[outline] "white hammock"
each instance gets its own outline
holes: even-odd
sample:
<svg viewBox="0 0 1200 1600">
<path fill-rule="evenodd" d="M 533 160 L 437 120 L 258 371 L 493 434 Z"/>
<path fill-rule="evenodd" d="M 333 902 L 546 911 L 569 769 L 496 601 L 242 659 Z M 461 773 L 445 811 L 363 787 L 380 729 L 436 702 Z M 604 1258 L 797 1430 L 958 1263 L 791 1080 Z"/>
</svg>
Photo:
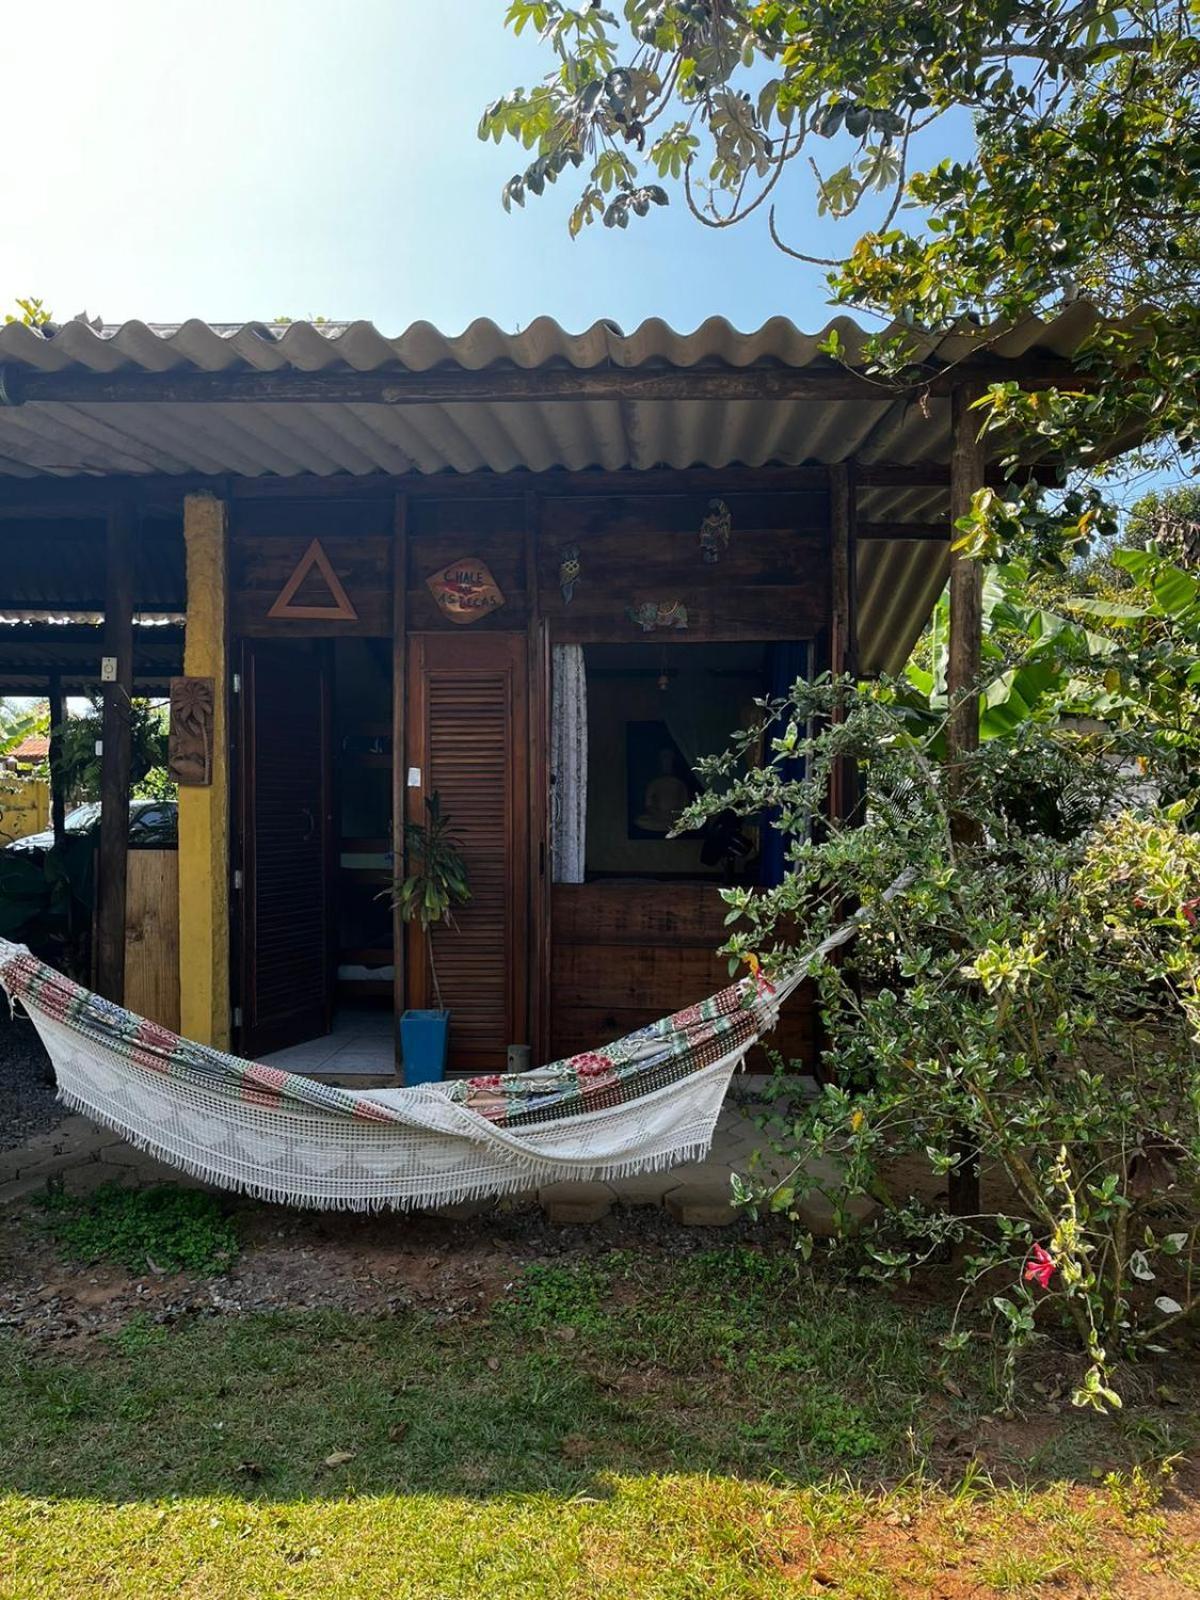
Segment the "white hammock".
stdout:
<svg viewBox="0 0 1200 1600">
<path fill-rule="evenodd" d="M 85 990 L 15 945 L 0 940 L 0 984 L 29 1014 L 55 1067 L 60 1098 L 174 1167 L 218 1185 L 287 1204 L 353 1209 L 429 1206 L 520 1191 L 563 1179 L 609 1180 L 661 1169 L 706 1155 L 731 1075 L 752 1045 L 776 1024 L 779 1006 L 819 959 L 853 935 L 855 919 L 821 942 L 778 986 L 750 977 L 713 997 L 603 1048 L 522 1074 L 359 1092 L 339 1088 L 194 1044 Z"/>
</svg>

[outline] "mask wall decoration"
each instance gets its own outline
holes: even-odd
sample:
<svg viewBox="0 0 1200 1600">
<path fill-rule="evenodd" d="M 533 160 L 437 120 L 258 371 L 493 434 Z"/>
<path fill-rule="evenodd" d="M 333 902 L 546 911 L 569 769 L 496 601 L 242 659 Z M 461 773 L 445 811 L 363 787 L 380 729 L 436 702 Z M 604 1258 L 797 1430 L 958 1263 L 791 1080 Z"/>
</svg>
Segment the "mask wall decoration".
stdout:
<svg viewBox="0 0 1200 1600">
<path fill-rule="evenodd" d="M 477 558 L 468 556 L 459 559 L 425 580 L 436 603 L 448 620 L 458 624 L 469 624 L 480 620 L 504 604 L 504 596 L 486 564 Z"/>
<path fill-rule="evenodd" d="M 721 553 L 729 548 L 732 526 L 731 511 L 722 499 L 712 499 L 709 503 L 707 513 L 700 525 L 699 538 L 702 560 L 707 564 L 717 564 Z"/>
<path fill-rule="evenodd" d="M 690 624 L 687 606 L 678 600 L 668 601 L 648 601 L 630 605 L 626 611 L 627 618 L 646 633 L 662 629 L 675 630 L 686 630 Z"/>
<path fill-rule="evenodd" d="M 571 603 L 576 585 L 580 578 L 582 570 L 579 546 L 572 544 L 563 547 L 560 552 L 559 572 L 558 573 L 560 590 L 565 605 Z"/>
</svg>

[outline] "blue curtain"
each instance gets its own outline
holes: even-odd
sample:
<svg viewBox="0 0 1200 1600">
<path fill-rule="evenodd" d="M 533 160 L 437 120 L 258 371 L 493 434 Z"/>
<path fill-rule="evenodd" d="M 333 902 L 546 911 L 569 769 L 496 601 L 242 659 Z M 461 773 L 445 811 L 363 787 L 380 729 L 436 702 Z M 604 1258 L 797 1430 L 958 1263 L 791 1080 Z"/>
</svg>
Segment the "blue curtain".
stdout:
<svg viewBox="0 0 1200 1600">
<path fill-rule="evenodd" d="M 804 642 L 770 644 L 767 649 L 766 672 L 768 696 L 773 699 L 787 696 L 797 679 L 807 679 L 809 675 L 809 644 Z M 761 886 L 774 887 L 782 881 L 785 868 L 785 838 L 771 823 L 778 811 L 764 814 L 761 825 L 760 865 L 759 880 Z M 783 777 L 790 781 L 800 780 L 804 774 L 804 761 L 800 756 L 783 763 Z M 766 730 L 767 743 L 781 728 L 776 724 Z"/>
</svg>

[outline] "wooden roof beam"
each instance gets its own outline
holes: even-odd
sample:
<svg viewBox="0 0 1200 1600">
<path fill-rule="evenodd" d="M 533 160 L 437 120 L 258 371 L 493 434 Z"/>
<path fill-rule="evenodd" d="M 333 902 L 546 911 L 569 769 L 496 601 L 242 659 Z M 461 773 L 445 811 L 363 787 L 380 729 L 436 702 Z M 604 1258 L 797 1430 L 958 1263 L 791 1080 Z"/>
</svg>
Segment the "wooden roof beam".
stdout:
<svg viewBox="0 0 1200 1600">
<path fill-rule="evenodd" d="M 773 464 L 758 467 L 625 469 L 615 472 L 597 470 L 495 473 L 355 476 L 351 475 L 236 478 L 195 475 L 172 477 L 159 475 L 103 477 L 98 475 L 6 480 L 0 473 L 0 519 L 51 517 L 98 518 L 106 505 L 128 498 L 166 514 L 178 513 L 185 494 L 207 491 L 232 500 L 316 498 L 389 501 L 399 491 L 416 498 L 520 497 L 531 491 L 548 501 L 558 497 L 682 493 L 710 494 L 724 489 L 782 493 L 825 488 L 829 467 L 816 463 L 793 466 Z M 930 462 L 858 464 L 855 471 L 860 488 L 949 488 L 949 464 Z M 1062 477 L 1052 462 L 1023 467 L 1020 474 L 1053 487 Z M 989 485 L 1006 482 L 998 466 L 991 465 L 987 473 Z"/>
<path fill-rule="evenodd" d="M 945 396 L 968 379 L 976 388 L 992 383 L 1018 381 L 1024 388 L 1086 387 L 1090 380 L 1067 360 L 1045 356 L 1010 359 L 983 357 L 956 365 L 923 368 L 911 384 L 900 388 L 882 379 L 838 365 L 663 368 L 597 368 L 492 366 L 476 371 L 457 369 L 351 371 L 136 371 L 92 372 L 67 369 L 46 373 L 10 364 L 0 367 L 0 403 L 10 406 L 41 402 L 80 404 L 129 403 L 338 403 L 395 406 L 438 404 L 598 401 L 639 402 L 694 400 L 735 401 L 856 401 L 889 405 L 918 394 Z"/>
</svg>

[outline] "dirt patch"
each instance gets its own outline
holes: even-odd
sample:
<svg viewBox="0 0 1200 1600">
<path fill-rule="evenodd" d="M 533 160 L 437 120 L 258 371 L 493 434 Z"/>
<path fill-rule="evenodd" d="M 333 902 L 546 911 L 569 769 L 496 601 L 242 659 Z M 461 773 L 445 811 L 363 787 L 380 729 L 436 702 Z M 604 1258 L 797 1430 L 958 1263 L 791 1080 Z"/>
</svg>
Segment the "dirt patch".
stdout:
<svg viewBox="0 0 1200 1600">
<path fill-rule="evenodd" d="M 1062 1600 L 1083 1600 L 1100 1592 L 1130 1600 L 1172 1600 L 1195 1591 L 1200 1579 L 1200 1500 L 1194 1471 L 1176 1473 L 1166 1489 L 1151 1480 L 1122 1501 L 1087 1487 L 1071 1487 L 1050 1501 L 1033 1496 L 986 1504 L 983 1500 L 929 1496 L 912 1503 L 884 1496 L 831 1536 L 804 1529 L 784 1537 L 780 1567 L 790 1577 L 811 1583 L 816 1593 L 843 1594 L 847 1578 L 868 1572 L 879 1582 L 880 1592 L 925 1600 L 993 1600 L 1000 1595 L 1050 1593 Z"/>
<path fill-rule="evenodd" d="M 445 1320 L 481 1316 L 531 1262 L 590 1260 L 619 1247 L 670 1259 L 745 1239 L 790 1250 L 790 1240 L 748 1222 L 719 1231 L 682 1229 L 663 1212 L 647 1208 L 620 1210 L 593 1226 L 551 1226 L 537 1206 L 494 1212 L 477 1220 L 455 1221 L 430 1215 L 310 1213 L 246 1202 L 235 1209 L 243 1250 L 235 1266 L 220 1276 L 131 1272 L 103 1265 L 70 1266 L 47 1236 L 33 1204 L 0 1215 L 0 1324 L 38 1343 L 78 1342 L 110 1333 L 139 1311 L 167 1324 L 178 1316 L 321 1308 L 379 1316 L 416 1308 Z"/>
</svg>

